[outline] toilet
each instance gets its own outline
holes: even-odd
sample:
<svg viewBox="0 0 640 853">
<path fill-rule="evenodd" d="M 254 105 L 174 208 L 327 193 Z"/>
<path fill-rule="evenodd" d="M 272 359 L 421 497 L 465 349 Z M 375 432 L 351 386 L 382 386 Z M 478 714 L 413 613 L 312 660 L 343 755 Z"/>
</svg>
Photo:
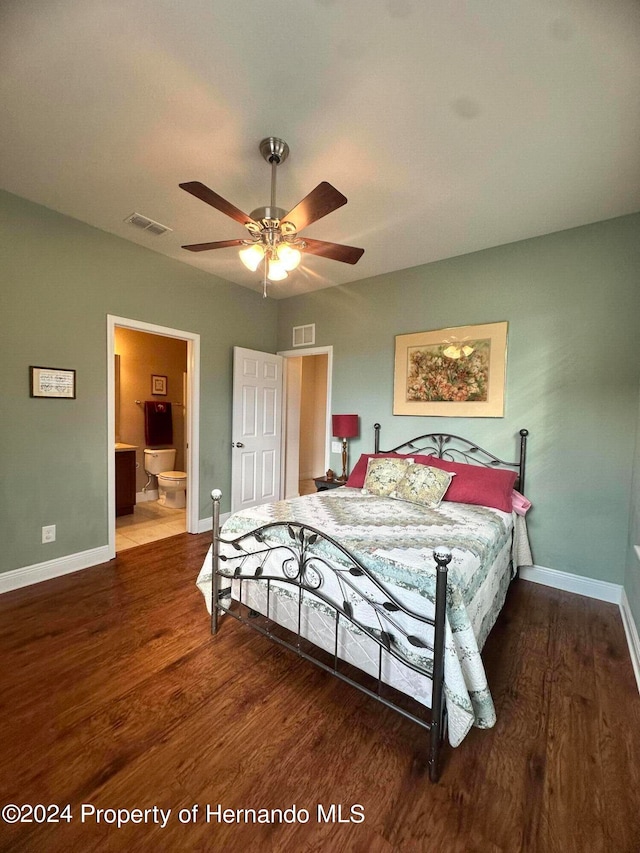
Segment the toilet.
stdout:
<svg viewBox="0 0 640 853">
<path fill-rule="evenodd" d="M 144 448 L 144 468 L 147 474 L 156 476 L 158 481 L 158 504 L 171 508 L 180 509 L 186 507 L 186 494 L 187 474 L 184 472 L 172 470 L 175 464 L 176 448 L 162 449 Z"/>
</svg>

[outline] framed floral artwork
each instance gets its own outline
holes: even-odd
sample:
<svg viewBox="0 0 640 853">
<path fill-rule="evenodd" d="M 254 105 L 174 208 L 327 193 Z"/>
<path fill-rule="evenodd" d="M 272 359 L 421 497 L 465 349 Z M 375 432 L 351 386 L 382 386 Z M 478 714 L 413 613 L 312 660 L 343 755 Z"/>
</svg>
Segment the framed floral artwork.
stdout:
<svg viewBox="0 0 640 853">
<path fill-rule="evenodd" d="M 489 324 L 449 328 L 396 336 L 395 343 L 394 400 L 393 415 L 399 415 L 462 417 L 504 417 L 504 392 L 506 372 L 507 321 Z"/>
</svg>

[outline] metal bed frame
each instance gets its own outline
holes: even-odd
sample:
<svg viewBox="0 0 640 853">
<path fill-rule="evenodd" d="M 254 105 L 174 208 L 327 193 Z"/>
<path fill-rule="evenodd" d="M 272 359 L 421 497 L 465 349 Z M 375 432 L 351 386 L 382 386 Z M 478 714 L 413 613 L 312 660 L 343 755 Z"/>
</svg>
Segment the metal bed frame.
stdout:
<svg viewBox="0 0 640 853">
<path fill-rule="evenodd" d="M 340 542 L 310 525 L 286 521 L 268 523 L 235 538 L 227 539 L 220 535 L 220 490 L 213 490 L 212 597 L 211 632 L 217 634 L 221 614 L 226 613 L 368 695 L 429 731 L 429 779 L 437 783 L 440 772 L 440 753 L 446 729 L 446 712 L 444 692 L 444 655 L 448 565 L 452 558 L 451 551 L 444 547 L 434 549 L 436 576 L 434 617 L 430 618 L 406 607 Z M 380 424 L 375 424 L 375 452 L 429 453 L 447 459 L 515 469 L 518 475 L 517 486 L 522 491 L 525 477 L 527 429 L 520 430 L 520 453 L 517 462 L 506 462 L 463 438 L 443 433 L 431 433 L 413 439 L 388 451 L 379 451 Z M 384 654 L 432 680 L 432 700 L 428 720 L 424 715 L 429 709 L 409 710 L 404 702 L 387 694 L 395 692 L 382 679 Z M 378 647 L 377 675 L 370 686 L 355 679 L 339 654 L 339 630 L 343 621 L 372 640 Z M 304 596 L 314 596 L 334 613 L 335 631 L 333 654 L 327 654 L 302 634 L 302 609 Z M 297 631 L 285 630 L 269 617 L 273 583 L 287 588 L 297 599 Z M 257 582 L 266 592 L 266 614 L 259 613 L 244 602 L 243 587 Z M 398 635 L 428 658 L 423 666 L 404 656 Z M 399 623 L 399 613 L 424 626 L 433 639 L 429 640 L 414 631 L 410 633 Z M 343 600 L 336 600 L 325 594 L 327 573 L 336 581 Z M 371 628 L 353 614 L 364 605 L 378 628 Z M 237 581 L 238 599 L 231 599 L 229 580 Z M 274 570 L 273 555 L 277 552 L 278 570 Z"/>
</svg>

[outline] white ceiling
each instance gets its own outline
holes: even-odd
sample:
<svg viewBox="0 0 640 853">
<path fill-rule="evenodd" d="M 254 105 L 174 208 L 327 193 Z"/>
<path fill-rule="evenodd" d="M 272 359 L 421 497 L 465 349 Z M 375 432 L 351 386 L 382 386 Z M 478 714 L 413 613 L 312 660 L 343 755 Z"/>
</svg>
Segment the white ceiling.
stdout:
<svg viewBox="0 0 640 853">
<path fill-rule="evenodd" d="M 363 247 L 366 253 L 355 266 L 306 255 L 300 269 L 269 290 L 276 297 L 306 292 L 640 210 L 640 3 L 636 0 L 452 0 L 283 0 L 271 4 L 245 0 L 4 0 L 0 6 L 0 185 L 7 190 L 215 275 L 260 290 L 260 274 L 246 271 L 232 248 L 197 254 L 180 249 L 182 244 L 245 237 L 243 226 L 179 189 L 179 182 L 200 180 L 245 212 L 270 202 L 270 170 L 257 149 L 262 137 L 277 135 L 290 144 L 291 156 L 278 170 L 278 204 L 288 210 L 324 179 L 348 196 L 348 204 L 302 232 L 308 236 Z M 135 210 L 170 227 L 173 232 L 157 238 L 122 221 Z"/>
</svg>

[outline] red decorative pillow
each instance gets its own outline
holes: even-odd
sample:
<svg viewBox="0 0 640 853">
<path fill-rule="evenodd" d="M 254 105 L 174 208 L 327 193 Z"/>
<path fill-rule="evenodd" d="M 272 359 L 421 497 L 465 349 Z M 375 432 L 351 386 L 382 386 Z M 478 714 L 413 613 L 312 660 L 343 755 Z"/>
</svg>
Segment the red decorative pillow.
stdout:
<svg viewBox="0 0 640 853">
<path fill-rule="evenodd" d="M 417 463 L 429 465 L 456 474 L 442 500 L 493 507 L 508 513 L 512 512 L 512 494 L 517 472 L 498 468 L 490 468 L 445 460 L 432 456 L 422 456 L 416 455 L 413 460 Z"/>
<path fill-rule="evenodd" d="M 397 457 L 414 459 L 414 456 L 406 456 L 391 452 L 384 452 L 375 454 L 362 454 L 350 474 L 344 486 L 362 489 L 363 488 L 366 476 L 369 458 L 382 458 Z"/>
</svg>

